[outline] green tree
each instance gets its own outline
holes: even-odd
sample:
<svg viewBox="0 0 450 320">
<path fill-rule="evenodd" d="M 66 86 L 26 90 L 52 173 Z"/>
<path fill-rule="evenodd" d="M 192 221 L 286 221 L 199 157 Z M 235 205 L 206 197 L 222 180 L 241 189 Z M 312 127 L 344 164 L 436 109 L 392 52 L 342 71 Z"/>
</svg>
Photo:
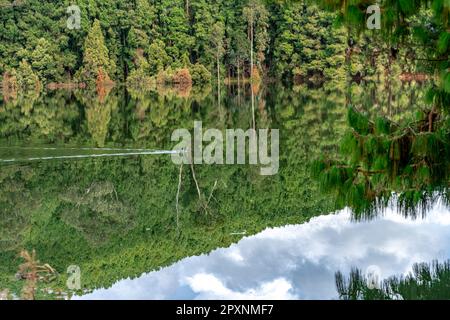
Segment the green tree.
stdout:
<svg viewBox="0 0 450 320">
<path fill-rule="evenodd" d="M 214 52 L 216 63 L 216 72 L 217 80 L 218 94 L 220 98 L 220 71 L 221 59 L 225 51 L 224 48 L 224 27 L 223 23 L 219 22 L 218 22 L 213 25 L 211 32 L 211 40 L 212 49 Z"/>
<path fill-rule="evenodd" d="M 164 42 L 166 46 L 166 51 L 172 59 L 174 63 L 181 62 L 182 55 L 186 52 L 189 52 L 193 45 L 194 39 L 190 34 L 190 27 L 189 20 L 184 9 L 184 0 L 161 0 L 157 7 L 158 21 L 158 30 L 162 37 L 161 38 Z"/>
<path fill-rule="evenodd" d="M 206 66 L 211 70 L 213 70 L 214 60 L 214 55 L 208 50 L 210 43 L 210 37 L 211 31 L 215 21 L 214 16 L 214 7 L 209 1 L 203 0 L 197 0 L 191 3 L 192 9 L 193 18 L 192 25 L 193 34 L 195 38 L 195 44 L 193 50 L 193 55 L 198 61 Z"/>
<path fill-rule="evenodd" d="M 104 38 L 99 20 L 95 20 L 86 38 L 84 45 L 83 62 L 83 66 L 81 70 L 80 76 L 83 81 L 93 82 L 96 79 L 102 70 L 106 75 L 113 74 L 115 69 L 115 64 L 109 57 L 109 51 L 105 44 Z"/>
<path fill-rule="evenodd" d="M 135 59 L 135 67 L 133 71 L 129 75 L 127 79 L 127 84 L 131 87 L 138 89 L 149 89 L 154 81 L 150 78 L 150 67 L 148 62 L 144 56 L 142 50 L 136 50 Z"/>
<path fill-rule="evenodd" d="M 358 269 L 353 269 L 350 274 L 349 278 L 346 280 L 341 272 L 336 272 L 336 284 L 340 300 L 446 300 L 450 299 L 450 292 L 448 289 L 450 285 L 450 260 L 440 264 L 437 260 L 430 263 L 414 264 L 412 272 L 404 276 L 393 276 L 378 284 L 371 283 L 372 279 L 370 279 Z"/>
<path fill-rule="evenodd" d="M 250 0 L 246 7 L 243 10 L 243 15 L 246 20 L 248 27 L 248 31 L 250 46 L 250 62 L 252 78 L 253 78 L 253 72 L 255 61 L 254 53 L 256 48 L 256 62 L 261 69 L 265 59 L 265 53 L 267 49 L 269 39 L 268 34 L 268 18 L 269 14 L 264 4 L 259 0 Z"/>
<path fill-rule="evenodd" d="M 414 117 L 397 122 L 385 117 L 372 118 L 367 114 L 355 108 L 349 95 L 348 100 L 349 109 L 348 120 L 351 129 L 342 141 L 340 158 L 323 157 L 314 165 L 314 173 L 320 182 L 323 190 L 334 195 L 338 207 L 351 206 L 355 219 L 369 219 L 384 210 L 396 194 L 397 209 L 404 215 L 415 218 L 427 213 L 432 203 L 439 197 L 449 204 L 450 150 L 449 106 L 450 102 L 449 71 L 450 61 L 448 57 L 450 49 L 447 45 L 448 11 L 449 6 L 441 1 L 419 1 L 411 2 L 399 1 L 395 7 L 388 1 L 383 1 L 381 5 L 384 12 L 382 40 L 388 45 L 389 54 L 388 65 L 396 59 L 400 47 L 407 48 L 413 45 L 413 41 L 418 41 L 427 47 L 424 58 L 416 59 L 417 64 L 425 63 L 430 72 L 438 75 L 440 80 L 432 84 L 424 100 L 425 107 L 418 108 Z M 364 14 L 367 3 L 360 1 L 349 3 L 345 1 L 334 1 L 321 4 L 338 11 L 339 20 L 355 30 L 362 30 L 366 27 Z M 432 4 L 434 26 L 430 27 L 430 20 L 416 18 Z"/>
<path fill-rule="evenodd" d="M 40 88 L 40 82 L 39 78 L 33 71 L 30 64 L 25 60 L 22 60 L 20 63 L 16 73 L 17 83 L 19 87 L 23 90 L 35 90 Z"/>
<path fill-rule="evenodd" d="M 58 75 L 61 74 L 61 67 L 58 63 L 56 55 L 53 53 L 53 49 L 49 41 L 44 38 L 40 38 L 37 43 L 35 48 L 31 54 L 31 66 L 36 72 L 40 79 L 51 81 L 54 81 L 58 79 Z"/>
<path fill-rule="evenodd" d="M 290 76 L 294 76 L 296 80 L 310 80 L 316 77 L 320 77 L 321 81 L 334 79 L 336 83 L 341 82 L 345 82 L 345 52 L 347 45 L 343 28 L 335 29 L 332 27 L 332 23 L 335 18 L 334 14 L 322 11 L 313 5 L 307 6 L 304 1 L 289 4 L 279 4 L 277 22 L 278 35 L 275 39 L 274 52 L 275 68 L 274 72 L 279 75 Z"/>
<path fill-rule="evenodd" d="M 169 55 L 167 54 L 165 46 L 163 41 L 160 40 L 156 40 L 148 47 L 147 52 L 149 64 L 149 68 L 152 75 L 156 74 L 160 71 L 165 69 L 172 61 Z"/>
</svg>

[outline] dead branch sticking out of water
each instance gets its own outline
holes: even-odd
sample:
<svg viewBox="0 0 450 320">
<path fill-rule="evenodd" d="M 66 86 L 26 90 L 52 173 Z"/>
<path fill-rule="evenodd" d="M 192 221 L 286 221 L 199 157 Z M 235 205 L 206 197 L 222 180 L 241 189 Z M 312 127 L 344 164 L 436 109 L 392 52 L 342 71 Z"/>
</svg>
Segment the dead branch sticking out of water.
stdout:
<svg viewBox="0 0 450 320">
<path fill-rule="evenodd" d="M 180 165 L 179 178 L 178 187 L 176 197 L 176 209 L 177 215 L 176 220 L 177 224 L 177 228 L 179 228 L 179 196 L 181 188 L 182 180 L 182 178 L 183 164 Z"/>
<path fill-rule="evenodd" d="M 205 202 L 197 180 L 196 177 L 193 161 L 191 161 L 191 170 L 194 182 L 195 182 L 196 187 L 199 199 L 199 203 L 205 212 L 206 215 L 209 215 L 207 203 Z"/>
</svg>

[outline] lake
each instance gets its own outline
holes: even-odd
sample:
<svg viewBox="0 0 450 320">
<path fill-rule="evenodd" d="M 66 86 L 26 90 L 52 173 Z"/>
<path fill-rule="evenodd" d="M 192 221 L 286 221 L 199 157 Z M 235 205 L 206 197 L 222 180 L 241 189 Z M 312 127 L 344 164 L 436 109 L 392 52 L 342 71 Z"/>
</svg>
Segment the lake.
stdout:
<svg viewBox="0 0 450 320">
<path fill-rule="evenodd" d="M 321 190 L 321 183 L 311 175 L 311 167 L 314 160 L 324 155 L 340 157 L 339 143 L 348 130 L 348 104 L 368 114 L 399 121 L 415 112 L 426 90 L 426 85 L 399 82 L 388 91 L 372 83 L 361 84 L 288 87 L 275 83 L 264 86 L 239 88 L 231 85 L 223 89 L 219 100 L 213 88 L 185 90 L 160 88 L 147 92 L 138 92 L 119 87 L 107 92 L 63 91 L 24 94 L 14 98 L 2 97 L 0 103 L 0 287 L 19 295 L 23 283 L 15 278 L 21 262 L 17 257 L 22 249 L 36 252 L 36 259 L 51 266 L 60 275 L 51 281 L 40 283 L 38 297 L 84 295 L 89 298 L 188 299 L 205 298 L 338 299 L 334 273 L 341 271 L 346 275 L 354 268 L 378 266 L 382 279 L 411 272 L 414 263 L 448 259 L 448 209 L 436 195 L 423 217 L 406 217 L 397 212 L 394 199 L 387 210 L 375 210 L 371 219 L 355 219 L 347 207 L 352 205 L 337 201 Z M 214 165 L 178 166 L 171 161 L 172 131 L 182 128 L 192 130 L 194 121 L 202 121 L 204 128 L 225 129 L 280 129 L 279 172 L 271 176 L 260 175 L 260 165 Z M 66 288 L 67 268 L 77 265 L 81 288 Z"/>
</svg>

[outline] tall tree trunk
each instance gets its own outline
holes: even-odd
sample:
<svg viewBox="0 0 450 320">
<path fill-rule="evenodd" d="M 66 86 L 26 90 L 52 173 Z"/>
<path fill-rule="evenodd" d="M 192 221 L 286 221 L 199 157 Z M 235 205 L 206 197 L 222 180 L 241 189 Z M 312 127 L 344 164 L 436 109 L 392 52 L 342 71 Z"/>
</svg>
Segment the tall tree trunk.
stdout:
<svg viewBox="0 0 450 320">
<path fill-rule="evenodd" d="M 217 77 L 218 95 L 218 105 L 220 109 L 221 97 L 220 80 L 220 50 L 218 46 L 217 49 L 217 53 L 216 57 L 217 63 Z"/>
<path fill-rule="evenodd" d="M 255 95 L 252 82 L 251 84 L 250 82 L 251 90 L 251 96 L 252 114 L 252 126 L 255 131 L 256 129 L 255 110 Z"/>
<path fill-rule="evenodd" d="M 251 80 L 253 80 L 253 47 L 254 37 L 254 33 L 253 26 L 254 28 L 253 13 L 253 9 L 251 12 L 250 30 L 250 34 L 251 50 L 251 68 L 250 72 L 251 76 Z"/>
<path fill-rule="evenodd" d="M 238 92 L 238 103 L 240 106 L 240 62 L 238 59 L 237 64 L 237 80 L 238 90 L 237 88 Z"/>
<path fill-rule="evenodd" d="M 253 67 L 254 61 L 253 56 L 253 52 L 254 32 L 254 22 L 253 9 L 251 12 L 251 24 L 250 31 L 251 37 L 250 35 L 251 47 L 251 79 L 250 83 L 251 89 L 251 95 L 252 111 L 252 115 L 253 129 L 256 129 L 255 112 L 255 100 L 253 86 Z"/>
</svg>

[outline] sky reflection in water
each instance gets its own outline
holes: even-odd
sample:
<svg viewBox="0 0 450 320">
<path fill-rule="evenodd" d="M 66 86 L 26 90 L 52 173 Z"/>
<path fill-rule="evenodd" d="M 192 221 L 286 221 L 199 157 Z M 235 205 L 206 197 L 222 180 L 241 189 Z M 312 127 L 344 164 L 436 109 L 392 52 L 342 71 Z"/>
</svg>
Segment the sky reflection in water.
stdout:
<svg viewBox="0 0 450 320">
<path fill-rule="evenodd" d="M 413 221 L 402 218 L 391 210 L 387 211 L 385 216 L 371 222 L 353 223 L 347 210 L 336 214 L 318 217 L 305 224 L 272 229 L 268 229 L 257 235 L 245 238 L 229 248 L 216 250 L 209 254 L 185 259 L 169 267 L 143 275 L 135 280 L 127 279 L 118 282 L 110 288 L 97 290 L 90 294 L 75 299 L 250 299 L 337 299 L 334 275 L 339 269 L 347 275 L 353 266 L 364 270 L 373 264 L 381 268 L 382 278 L 409 272 L 413 264 L 419 262 L 430 262 L 434 259 L 445 260 L 450 258 L 450 211 L 437 203 L 425 219 Z"/>
</svg>

